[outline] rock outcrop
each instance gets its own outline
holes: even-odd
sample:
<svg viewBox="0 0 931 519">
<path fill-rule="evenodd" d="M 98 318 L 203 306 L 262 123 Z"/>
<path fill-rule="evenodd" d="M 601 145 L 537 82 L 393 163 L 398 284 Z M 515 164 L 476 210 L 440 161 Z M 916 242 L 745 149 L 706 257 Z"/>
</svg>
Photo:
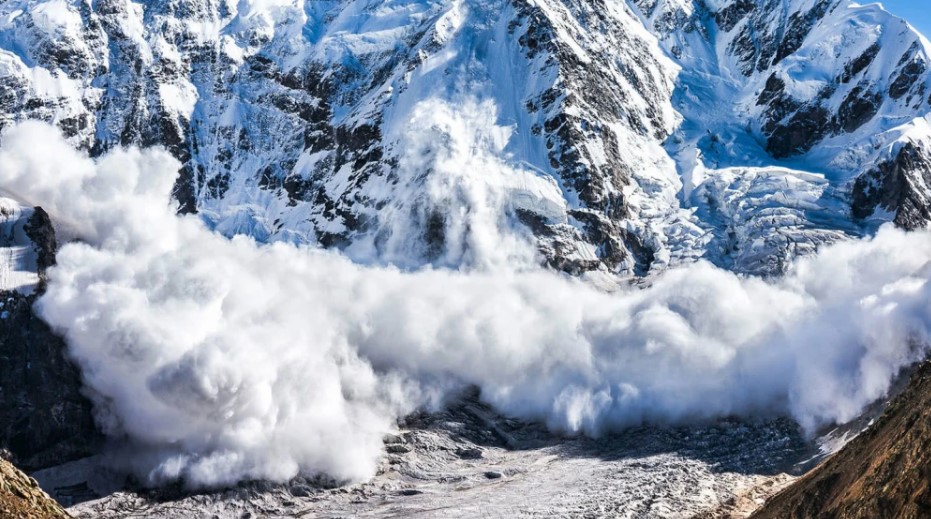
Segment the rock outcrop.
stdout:
<svg viewBox="0 0 931 519">
<path fill-rule="evenodd" d="M 890 160 L 884 161 L 857 179 L 854 185 L 853 200 L 853 215 L 859 218 L 865 218 L 877 212 L 885 212 L 893 216 L 893 221 L 901 228 L 913 230 L 925 227 L 931 219 L 931 193 L 927 189 L 931 184 L 931 151 L 909 142 L 903 145 Z"/>
<path fill-rule="evenodd" d="M 15 290 L 0 291 L 0 409 L 0 447 L 8 450 L 16 464 L 25 470 L 35 470 L 78 458 L 93 453 L 101 438 L 95 426 L 90 401 L 83 395 L 80 373 L 67 357 L 65 341 L 34 314 L 33 304 L 42 291 L 46 269 L 54 264 L 56 242 L 54 230 L 47 214 L 40 208 L 34 208 L 23 228 L 36 252 L 35 266 L 39 281 L 38 289 L 25 294 Z"/>
<path fill-rule="evenodd" d="M 82 393 L 82 385 L 79 371 L 66 356 L 66 344 L 33 311 L 34 296 L 26 296 L 13 292 L 0 293 L 0 363 L 3 367 L 0 371 L 0 445 L 12 452 L 14 461 L 22 468 L 30 470 L 46 467 L 91 454 L 101 441 L 94 423 L 91 403 Z"/>
<path fill-rule="evenodd" d="M 6 460 L 0 458 L 0 517 L 7 519 L 65 519 L 70 517 L 64 509 L 41 489 L 35 479 L 28 476 L 20 471 Z"/>
<path fill-rule="evenodd" d="M 197 212 L 219 232 L 338 248 L 357 259 L 403 266 L 478 267 L 517 260 L 500 249 L 482 250 L 479 232 L 527 238 L 533 261 L 577 275 L 596 270 L 618 276 L 645 276 L 700 256 L 743 273 L 778 274 L 791 257 L 869 229 L 875 219 L 919 226 L 928 216 L 912 202 L 927 201 L 931 188 L 921 182 L 877 181 L 891 160 L 903 178 L 921 179 L 916 163 L 891 156 L 905 124 L 928 113 L 931 77 L 927 47 L 916 31 L 877 6 L 853 6 L 842 0 L 627 0 L 623 2 L 556 0 L 398 1 L 300 1 L 287 4 L 217 0 L 145 1 L 11 0 L 0 6 L 0 128 L 25 118 L 54 122 L 74 144 L 98 155 L 117 145 L 164 146 L 182 163 L 175 194 L 183 212 Z M 727 189 L 732 168 L 743 168 L 747 193 L 765 193 L 749 219 Z M 786 166 L 786 182 L 771 182 L 761 166 Z M 905 140 L 925 151 L 931 130 Z"/>
<path fill-rule="evenodd" d="M 892 401 L 880 419 L 825 462 L 769 501 L 754 515 L 753 519 L 801 519 L 806 518 L 843 519 L 919 519 L 931 516 L 931 362 L 926 362 L 914 373 L 907 389 Z"/>
</svg>

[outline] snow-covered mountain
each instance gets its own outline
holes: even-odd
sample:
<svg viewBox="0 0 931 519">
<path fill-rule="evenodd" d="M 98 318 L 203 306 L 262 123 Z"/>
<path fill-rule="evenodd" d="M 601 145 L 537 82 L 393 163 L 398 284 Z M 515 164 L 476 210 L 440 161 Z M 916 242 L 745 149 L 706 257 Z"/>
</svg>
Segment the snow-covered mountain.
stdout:
<svg viewBox="0 0 931 519">
<path fill-rule="evenodd" d="M 92 516 L 108 513 L 274 515 L 304 497 L 304 513 L 364 513 L 404 497 L 396 511 L 449 512 L 437 503 L 527 503 L 528 513 L 638 510 L 642 516 L 678 517 L 776 491 L 788 479 L 761 477 L 817 461 L 797 424 L 817 436 L 821 425 L 856 421 L 827 435 L 825 454 L 871 418 L 866 405 L 880 406 L 901 370 L 928 353 L 928 235 L 883 229 L 876 238 L 822 249 L 783 278 L 764 281 L 701 265 L 661 272 L 703 258 L 738 273 L 780 274 L 794 257 L 833 242 L 870 234 L 886 221 L 911 230 L 931 222 L 931 43 L 879 6 L 827 0 L 0 0 L 0 128 L 10 128 L 0 149 L 0 213 L 9 257 L 1 278 L 0 348 L 11 367 L 0 380 L 10 413 L 0 439 L 31 470 L 96 452 L 102 432 L 113 458 L 144 485 L 228 486 L 243 481 L 270 480 L 207 498 L 141 500 L 122 493 L 77 511 Z M 43 481 L 64 501 L 87 499 L 126 486 L 123 472 L 100 475 L 108 460 L 92 459 L 53 469 Z M 181 208 L 222 234 L 340 249 L 350 258 L 301 247 L 223 239 L 166 205 L 177 164 L 163 151 L 111 150 L 125 145 L 162 146 L 182 164 L 173 192 Z M 13 124 L 28 119 L 49 120 L 98 161 L 79 155 L 43 124 Z M 537 271 L 539 265 L 598 282 L 599 288 Z M 599 435 L 642 424 L 617 440 L 563 437 L 574 434 Z M 644 290 L 601 291 L 631 278 L 646 278 Z M 350 493 L 318 486 L 362 480 Z"/>
<path fill-rule="evenodd" d="M 779 273 L 792 256 L 845 237 L 868 233 L 884 220 L 912 229 L 931 219 L 930 44 L 911 27 L 875 5 L 860 6 L 846 0 L 202 0 L 8 0 L 0 5 L 0 126 L 32 117 L 53 122 L 76 144 L 98 153 L 118 145 L 163 145 L 184 164 L 175 191 L 184 211 L 196 211 L 219 232 L 341 248 L 355 260 L 411 267 L 427 265 L 473 268 L 543 263 L 576 275 L 587 272 L 643 276 L 700 256 L 741 272 Z"/>
</svg>

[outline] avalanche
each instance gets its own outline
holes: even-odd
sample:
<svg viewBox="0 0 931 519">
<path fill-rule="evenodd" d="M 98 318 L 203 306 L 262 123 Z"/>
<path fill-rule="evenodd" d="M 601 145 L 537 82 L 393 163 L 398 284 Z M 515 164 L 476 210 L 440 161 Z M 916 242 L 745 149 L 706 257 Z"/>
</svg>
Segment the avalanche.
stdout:
<svg viewBox="0 0 931 519">
<path fill-rule="evenodd" d="M 81 241 L 62 246 L 37 313 L 67 338 L 72 358 L 79 364 L 105 433 L 128 440 L 133 448 L 127 462 L 152 485 L 182 478 L 192 486 L 228 485 L 246 479 L 288 480 L 298 474 L 325 474 L 342 481 L 371 478 L 382 449 L 382 438 L 401 417 L 418 408 L 434 408 L 467 386 L 478 386 L 482 399 L 506 415 L 543 422 L 555 432 L 594 435 L 641 423 L 679 423 L 738 414 L 792 414 L 807 430 L 857 417 L 864 406 L 885 395 L 899 370 L 926 355 L 931 339 L 930 233 L 881 229 L 874 239 L 839 243 L 798 262 L 784 279 L 772 282 L 736 275 L 702 262 L 669 271 L 648 288 L 608 293 L 551 271 L 490 268 L 470 273 L 439 268 L 404 272 L 392 267 L 363 267 L 336 253 L 281 243 L 262 245 L 241 235 L 230 240 L 211 231 L 195 216 L 177 216 L 168 198 L 178 164 L 162 151 L 116 150 L 95 161 L 73 150 L 48 126 L 30 122 L 5 132 L 0 150 L 0 182 L 21 199 L 47 208 L 54 220 L 69 223 Z"/>
</svg>

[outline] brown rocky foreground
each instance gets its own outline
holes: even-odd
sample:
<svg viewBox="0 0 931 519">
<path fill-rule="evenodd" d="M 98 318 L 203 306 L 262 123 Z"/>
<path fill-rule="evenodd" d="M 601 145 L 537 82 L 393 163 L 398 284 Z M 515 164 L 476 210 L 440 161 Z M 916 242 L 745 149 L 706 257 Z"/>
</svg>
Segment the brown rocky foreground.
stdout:
<svg viewBox="0 0 931 519">
<path fill-rule="evenodd" d="M 907 389 L 893 400 L 879 420 L 833 456 L 783 491 L 777 494 L 753 515 L 753 519 L 837 518 L 852 519 L 918 519 L 931 517 L 931 362 L 926 362 L 915 371 Z"/>
<path fill-rule="evenodd" d="M 0 458 L 0 516 L 4 519 L 57 519 L 70 517 L 60 505 L 43 491 L 35 480 L 20 471 L 8 462 Z"/>
</svg>

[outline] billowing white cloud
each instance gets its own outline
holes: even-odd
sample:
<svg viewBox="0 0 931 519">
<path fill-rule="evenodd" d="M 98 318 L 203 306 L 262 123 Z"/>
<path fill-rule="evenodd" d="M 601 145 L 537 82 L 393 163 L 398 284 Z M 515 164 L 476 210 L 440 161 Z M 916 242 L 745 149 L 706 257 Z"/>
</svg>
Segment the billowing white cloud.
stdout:
<svg viewBox="0 0 931 519">
<path fill-rule="evenodd" d="M 178 165 L 165 151 L 120 150 L 94 160 L 70 148 L 50 126 L 27 122 L 5 131 L 0 149 L 0 186 L 32 204 L 41 205 L 83 241 L 63 245 L 46 294 L 38 303 L 39 314 L 64 335 L 91 391 L 106 432 L 132 442 L 136 468 L 153 483 L 181 477 L 193 485 L 222 485 L 249 478 L 287 479 L 299 473 L 324 473 L 339 479 L 361 480 L 374 474 L 382 439 L 398 417 L 418 407 L 438 404 L 451 391 L 472 383 L 481 388 L 481 397 L 505 414 L 546 422 L 555 431 L 592 434 L 645 421 L 674 422 L 739 413 L 789 412 L 806 427 L 854 417 L 868 403 L 884 394 L 900 368 L 924 356 L 931 341 L 931 234 L 882 229 L 875 238 L 836 245 L 799 262 L 784 279 L 770 282 L 742 277 L 701 263 L 667 273 L 648 288 L 606 293 L 580 282 L 540 270 L 515 271 L 487 266 L 469 272 L 360 267 L 339 254 L 278 243 L 264 246 L 242 236 L 229 240 L 211 232 L 195 217 L 178 217 L 168 200 Z M 467 228 L 481 244 L 494 244 L 501 229 L 482 211 L 482 225 Z M 440 112 L 445 124 L 455 124 L 454 112 Z"/>
</svg>

